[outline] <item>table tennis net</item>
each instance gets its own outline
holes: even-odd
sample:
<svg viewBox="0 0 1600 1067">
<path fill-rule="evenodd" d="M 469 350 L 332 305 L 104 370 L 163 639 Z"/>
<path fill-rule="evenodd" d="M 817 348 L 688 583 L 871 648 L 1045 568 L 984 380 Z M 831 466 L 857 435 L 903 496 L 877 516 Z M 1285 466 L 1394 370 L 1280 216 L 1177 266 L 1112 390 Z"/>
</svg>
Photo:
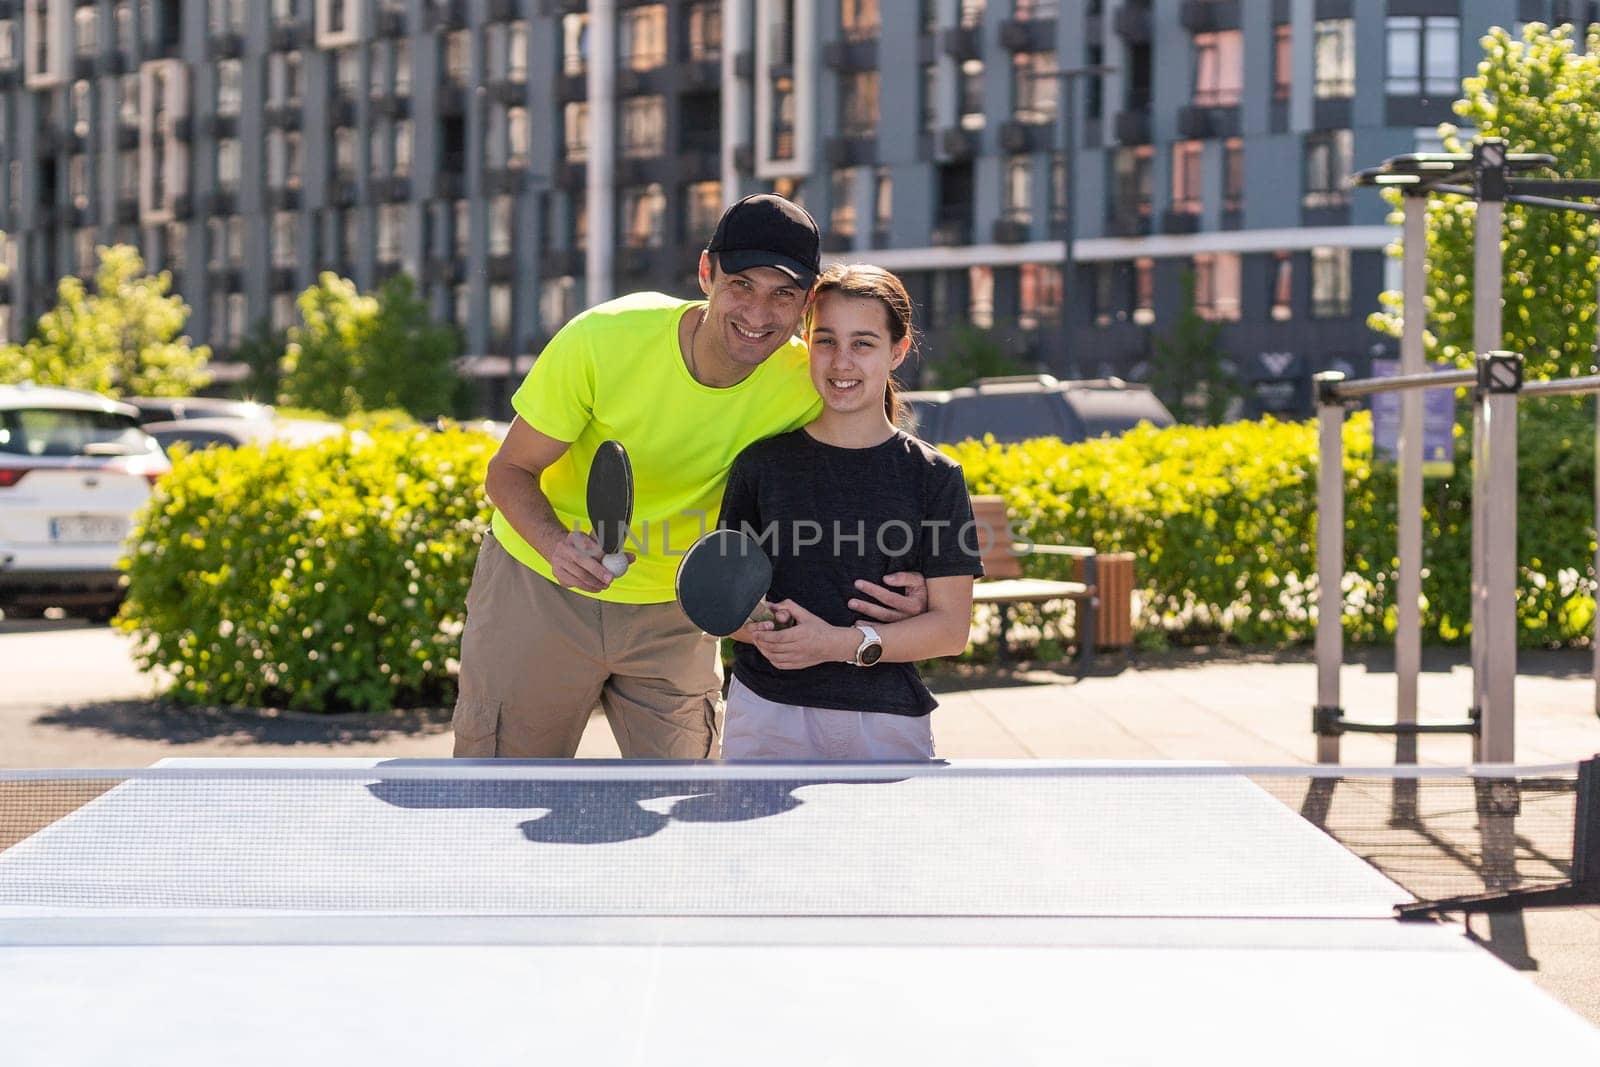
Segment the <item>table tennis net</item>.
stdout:
<svg viewBox="0 0 1600 1067">
<path fill-rule="evenodd" d="M 372 767 L 278 768 L 174 767 L 119 771 L 0 771 L 0 916 L 132 911 L 534 915 L 1017 916 L 1321 916 L 1382 913 L 1409 900 L 1560 883 L 1574 875 L 1577 768 L 1333 769 L 1149 765 L 752 765 L 532 764 L 407 761 Z"/>
</svg>

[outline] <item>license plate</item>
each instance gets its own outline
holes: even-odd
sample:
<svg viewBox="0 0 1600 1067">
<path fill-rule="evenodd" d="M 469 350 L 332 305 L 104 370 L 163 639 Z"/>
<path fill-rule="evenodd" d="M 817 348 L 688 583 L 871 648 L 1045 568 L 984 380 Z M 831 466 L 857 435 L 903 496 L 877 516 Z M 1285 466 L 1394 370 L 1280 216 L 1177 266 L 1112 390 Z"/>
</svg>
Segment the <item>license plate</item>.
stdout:
<svg viewBox="0 0 1600 1067">
<path fill-rule="evenodd" d="M 51 541 L 70 543 L 117 543 L 125 538 L 129 530 L 129 522 L 125 518 L 110 516 L 63 516 L 50 519 Z"/>
</svg>

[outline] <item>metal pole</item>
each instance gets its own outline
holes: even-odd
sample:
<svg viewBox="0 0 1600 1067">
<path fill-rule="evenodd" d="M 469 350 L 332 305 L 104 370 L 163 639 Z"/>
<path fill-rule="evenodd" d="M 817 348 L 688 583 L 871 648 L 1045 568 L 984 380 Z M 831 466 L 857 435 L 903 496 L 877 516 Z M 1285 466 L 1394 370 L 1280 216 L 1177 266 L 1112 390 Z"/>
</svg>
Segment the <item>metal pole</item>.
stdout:
<svg viewBox="0 0 1600 1067">
<path fill-rule="evenodd" d="M 1476 357 L 1499 349 L 1503 335 L 1501 303 L 1503 284 L 1503 263 L 1501 245 L 1504 186 L 1504 145 L 1498 142 L 1482 142 L 1474 149 L 1474 163 L 1478 171 L 1477 193 L 1479 197 L 1474 236 L 1474 275 L 1473 346 Z M 1476 477 L 1472 505 L 1472 616 L 1471 657 L 1473 673 L 1473 715 L 1481 714 L 1486 699 L 1487 669 L 1486 657 L 1483 577 L 1488 572 L 1484 551 L 1484 530 L 1491 510 L 1487 492 L 1476 491 L 1480 483 Z M 1473 451 L 1475 471 L 1487 446 L 1485 422 L 1488 409 L 1481 403 L 1474 406 Z M 1475 740 L 1475 759 L 1483 759 L 1483 733 Z"/>
<path fill-rule="evenodd" d="M 1064 178 L 1063 233 L 1063 251 L 1061 271 L 1061 312 L 1063 332 L 1063 352 L 1068 377 L 1074 379 L 1082 377 L 1082 369 L 1078 361 L 1074 335 L 1074 320 L 1072 300 L 1075 265 L 1074 250 L 1077 183 L 1075 170 L 1076 94 L 1076 80 L 1082 70 L 1062 71 L 1063 91 L 1061 105 L 1062 150 Z"/>
<path fill-rule="evenodd" d="M 1398 570 L 1396 592 L 1396 626 L 1395 647 L 1397 692 L 1396 721 L 1401 724 L 1414 724 L 1418 717 L 1418 676 L 1420 671 L 1423 472 L 1424 390 L 1410 389 L 1401 394 L 1398 452 Z M 1400 367 L 1402 376 L 1425 373 L 1424 332 L 1426 321 L 1426 195 L 1406 195 L 1403 201 L 1403 326 Z M 1417 763 L 1417 735 L 1401 731 L 1396 737 L 1396 764 Z"/>
<path fill-rule="evenodd" d="M 1477 758 L 1479 762 L 1511 763 L 1514 759 L 1515 684 L 1517 651 L 1517 407 L 1522 378 L 1522 356 L 1494 350 L 1477 356 L 1480 371 L 1479 406 L 1483 413 L 1485 452 L 1475 459 L 1475 489 L 1492 498 L 1495 506 L 1487 507 L 1483 557 L 1486 569 L 1479 582 L 1483 592 L 1481 615 L 1485 629 L 1481 644 L 1485 671 Z"/>
<path fill-rule="evenodd" d="M 615 255 L 615 220 L 613 202 L 615 175 L 616 112 L 615 77 L 616 0 L 590 0 L 589 6 L 587 70 L 589 133 L 586 191 L 587 258 L 585 304 L 592 306 L 610 299 L 613 294 L 613 270 Z"/>
<path fill-rule="evenodd" d="M 1595 410 L 1594 455 L 1596 550 L 1594 564 L 1596 606 L 1593 623 L 1592 654 L 1592 672 L 1594 684 L 1594 708 L 1596 715 L 1600 718 L 1600 397 L 1597 397 Z M 1591 372 L 1600 373 L 1600 276 L 1597 276 L 1596 301 L 1596 324 L 1597 332 L 1594 362 L 1591 367 Z"/>
<path fill-rule="evenodd" d="M 1317 704 L 1314 721 L 1320 728 L 1326 719 L 1340 715 L 1340 676 L 1343 642 L 1342 636 L 1345 508 L 1342 434 L 1345 416 L 1344 404 L 1331 387 L 1345 379 L 1339 371 L 1316 374 L 1319 455 L 1317 501 L 1317 619 L 1315 629 L 1315 651 L 1317 667 Z M 1317 729 L 1317 762 L 1335 764 L 1340 761 L 1340 737 L 1336 731 Z"/>
</svg>

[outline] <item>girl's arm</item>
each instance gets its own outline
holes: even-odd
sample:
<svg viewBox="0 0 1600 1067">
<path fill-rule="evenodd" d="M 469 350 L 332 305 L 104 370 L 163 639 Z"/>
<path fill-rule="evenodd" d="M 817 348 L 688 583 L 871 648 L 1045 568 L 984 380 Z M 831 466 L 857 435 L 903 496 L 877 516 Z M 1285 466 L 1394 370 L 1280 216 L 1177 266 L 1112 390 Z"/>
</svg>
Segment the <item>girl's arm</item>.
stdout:
<svg viewBox="0 0 1600 1067">
<path fill-rule="evenodd" d="M 900 622 L 884 624 L 866 620 L 878 633 L 883 645 L 882 662 L 910 662 L 960 654 L 965 650 L 970 632 L 973 578 L 968 574 L 928 579 L 928 611 Z M 852 661 L 864 635 L 856 626 L 842 627 L 830 625 L 788 599 L 772 606 L 796 620 L 790 628 L 749 634 L 764 656 L 779 669 L 799 669 L 826 662 Z"/>
</svg>

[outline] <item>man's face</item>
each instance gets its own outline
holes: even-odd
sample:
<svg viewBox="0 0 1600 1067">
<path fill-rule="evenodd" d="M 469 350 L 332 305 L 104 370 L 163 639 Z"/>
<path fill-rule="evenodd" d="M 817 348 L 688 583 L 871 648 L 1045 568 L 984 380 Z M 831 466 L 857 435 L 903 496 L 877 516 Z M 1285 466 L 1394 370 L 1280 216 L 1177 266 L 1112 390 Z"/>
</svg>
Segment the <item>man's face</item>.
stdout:
<svg viewBox="0 0 1600 1067">
<path fill-rule="evenodd" d="M 699 274 L 701 286 L 709 301 L 705 329 L 713 331 L 732 362 L 740 366 L 755 367 L 767 359 L 796 333 L 809 301 L 810 291 L 785 272 L 772 267 L 758 267 L 730 274 L 714 267 L 708 254 L 702 254 Z"/>
</svg>

